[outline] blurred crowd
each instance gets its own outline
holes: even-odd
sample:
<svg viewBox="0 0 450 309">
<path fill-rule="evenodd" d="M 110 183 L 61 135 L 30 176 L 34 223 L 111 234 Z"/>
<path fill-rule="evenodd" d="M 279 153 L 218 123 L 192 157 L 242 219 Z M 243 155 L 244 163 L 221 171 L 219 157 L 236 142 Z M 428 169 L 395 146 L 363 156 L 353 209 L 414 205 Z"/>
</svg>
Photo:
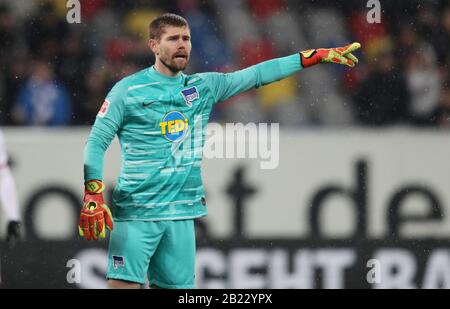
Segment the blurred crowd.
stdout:
<svg viewBox="0 0 450 309">
<path fill-rule="evenodd" d="M 363 48 L 357 55 L 361 61 L 357 68 L 352 70 L 337 65 L 317 66 L 280 82 L 243 94 L 221 104 L 214 110 L 212 120 L 220 122 L 277 122 L 286 127 L 324 127 L 408 125 L 419 126 L 450 127 L 450 52 L 450 2 L 438 0 L 381 1 L 381 23 L 370 24 L 367 20 L 368 9 L 365 0 L 336 1 L 304 0 L 164 0 L 81 0 L 81 24 L 69 24 L 66 19 L 68 9 L 65 0 L 0 0 L 0 121 L 1 125 L 60 126 L 92 124 L 105 96 L 114 83 L 126 76 L 151 65 L 154 59 L 146 44 L 148 37 L 148 23 L 163 12 L 176 12 L 188 19 L 192 31 L 193 53 L 191 63 L 186 73 L 210 71 L 231 72 L 275 57 L 286 56 L 302 50 L 318 47 L 334 47 L 354 41 L 362 42 Z"/>
</svg>

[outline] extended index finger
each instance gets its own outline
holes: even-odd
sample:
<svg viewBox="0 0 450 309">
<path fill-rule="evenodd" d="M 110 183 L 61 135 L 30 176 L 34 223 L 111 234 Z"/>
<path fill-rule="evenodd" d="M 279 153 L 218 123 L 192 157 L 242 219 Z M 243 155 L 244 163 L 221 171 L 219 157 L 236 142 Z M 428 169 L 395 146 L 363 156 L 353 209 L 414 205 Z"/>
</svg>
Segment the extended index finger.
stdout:
<svg viewBox="0 0 450 309">
<path fill-rule="evenodd" d="M 342 55 L 345 55 L 354 51 L 360 48 L 361 48 L 361 44 L 357 42 L 355 42 L 353 43 L 348 45 L 344 47 L 344 51 L 343 51 Z"/>
</svg>

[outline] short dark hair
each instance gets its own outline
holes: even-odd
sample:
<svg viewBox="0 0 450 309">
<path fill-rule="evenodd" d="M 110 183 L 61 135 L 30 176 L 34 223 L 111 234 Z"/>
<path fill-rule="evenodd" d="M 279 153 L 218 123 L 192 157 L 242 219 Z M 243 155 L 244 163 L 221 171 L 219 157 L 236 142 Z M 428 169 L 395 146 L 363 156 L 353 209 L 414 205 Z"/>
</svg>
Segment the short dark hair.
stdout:
<svg viewBox="0 0 450 309">
<path fill-rule="evenodd" d="M 160 40 L 161 37 L 164 32 L 164 30 L 167 26 L 180 27 L 189 27 L 187 20 L 181 16 L 174 14 L 170 13 L 166 13 L 158 17 L 151 22 L 149 26 L 149 35 L 150 39 Z"/>
</svg>

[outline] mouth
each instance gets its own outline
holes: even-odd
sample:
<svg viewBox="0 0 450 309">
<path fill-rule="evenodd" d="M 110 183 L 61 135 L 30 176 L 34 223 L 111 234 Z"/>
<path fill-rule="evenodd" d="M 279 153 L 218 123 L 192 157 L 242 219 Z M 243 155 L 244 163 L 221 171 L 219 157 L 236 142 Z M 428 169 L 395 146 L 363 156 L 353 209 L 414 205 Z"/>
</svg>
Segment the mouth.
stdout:
<svg viewBox="0 0 450 309">
<path fill-rule="evenodd" d="M 173 58 L 176 59 L 182 59 L 187 60 L 187 54 L 182 53 L 184 54 L 179 53 L 181 54 L 175 54 Z"/>
</svg>

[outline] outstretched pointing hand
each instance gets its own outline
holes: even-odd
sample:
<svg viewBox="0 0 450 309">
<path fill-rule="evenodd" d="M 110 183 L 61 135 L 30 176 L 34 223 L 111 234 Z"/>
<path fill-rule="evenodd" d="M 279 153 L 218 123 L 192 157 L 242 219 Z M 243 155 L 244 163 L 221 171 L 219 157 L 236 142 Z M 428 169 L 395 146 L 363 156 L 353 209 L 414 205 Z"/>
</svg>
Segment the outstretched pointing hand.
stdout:
<svg viewBox="0 0 450 309">
<path fill-rule="evenodd" d="M 360 61 L 351 53 L 360 48 L 361 48 L 361 44 L 357 42 L 350 44 L 343 47 L 331 48 L 323 48 L 308 50 L 300 52 L 302 66 L 305 68 L 315 65 L 319 63 L 334 63 L 346 65 L 350 67 L 353 67 Z"/>
</svg>

